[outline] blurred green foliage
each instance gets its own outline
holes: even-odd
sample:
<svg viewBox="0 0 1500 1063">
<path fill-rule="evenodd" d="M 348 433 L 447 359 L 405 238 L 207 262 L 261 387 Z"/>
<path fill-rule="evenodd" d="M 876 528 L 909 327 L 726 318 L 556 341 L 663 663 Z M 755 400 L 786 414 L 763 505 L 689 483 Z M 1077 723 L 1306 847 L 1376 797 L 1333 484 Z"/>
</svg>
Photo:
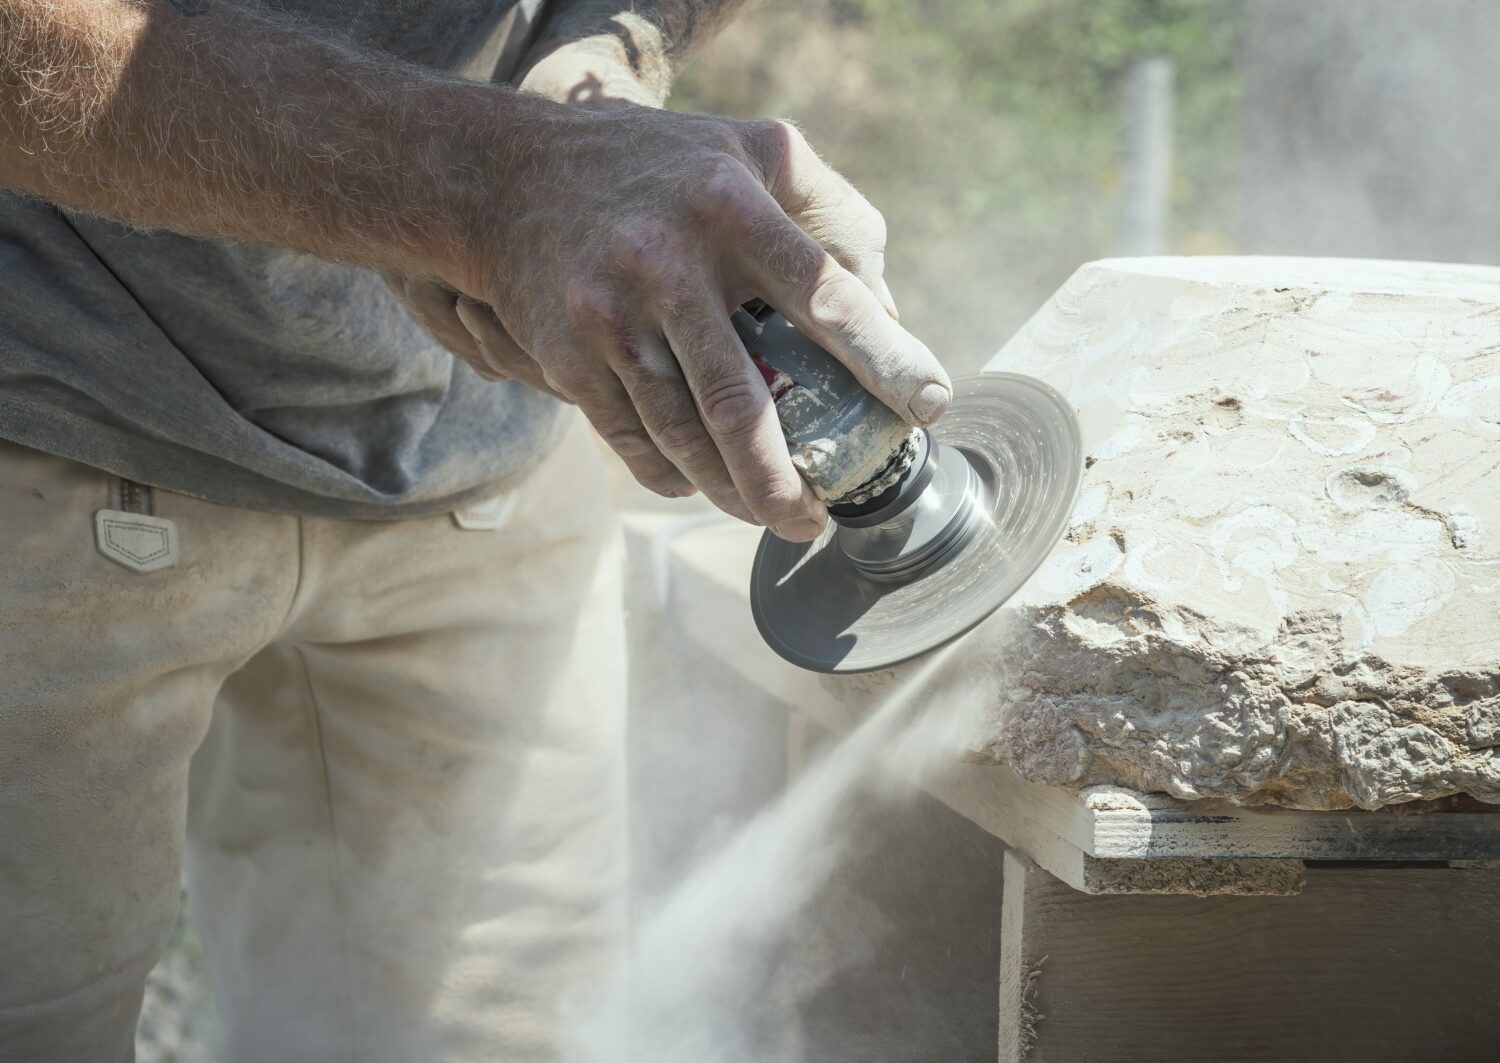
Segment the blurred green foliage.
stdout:
<svg viewBox="0 0 1500 1063">
<path fill-rule="evenodd" d="M 797 120 L 816 147 L 885 213 L 890 229 L 888 276 L 906 322 L 958 372 L 980 366 L 1080 263 L 1119 251 L 1121 155 L 1125 132 L 1120 85 L 1126 66 L 1139 56 L 1172 56 L 1176 72 L 1172 245 L 1181 252 L 1230 252 L 1238 222 L 1241 5 L 1227 0 L 762 0 L 685 72 L 672 106 L 742 116 L 779 116 Z"/>
</svg>

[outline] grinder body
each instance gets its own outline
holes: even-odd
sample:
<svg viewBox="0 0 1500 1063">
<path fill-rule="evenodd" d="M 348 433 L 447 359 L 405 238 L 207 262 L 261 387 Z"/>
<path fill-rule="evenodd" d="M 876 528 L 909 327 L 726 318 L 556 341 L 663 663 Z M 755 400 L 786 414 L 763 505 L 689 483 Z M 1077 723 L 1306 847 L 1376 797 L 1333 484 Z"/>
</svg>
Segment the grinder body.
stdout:
<svg viewBox="0 0 1500 1063">
<path fill-rule="evenodd" d="M 1050 386 L 1015 374 L 983 374 L 955 381 L 954 403 L 934 431 L 914 428 L 859 385 L 847 368 L 768 307 L 753 304 L 734 313 L 732 322 L 772 393 L 793 463 L 830 510 L 830 527 L 813 543 L 793 544 L 764 535 L 752 570 L 751 605 L 760 633 L 777 653 L 800 666 L 823 672 L 859 672 L 889 666 L 931 650 L 971 628 L 1010 597 L 1041 563 L 1063 532 L 1082 475 L 1082 440 L 1071 407 Z"/>
<path fill-rule="evenodd" d="M 858 502 L 913 433 L 910 425 L 859 385 L 851 372 L 774 310 L 764 306 L 740 308 L 731 320 L 771 391 L 794 465 L 827 506 Z"/>
</svg>

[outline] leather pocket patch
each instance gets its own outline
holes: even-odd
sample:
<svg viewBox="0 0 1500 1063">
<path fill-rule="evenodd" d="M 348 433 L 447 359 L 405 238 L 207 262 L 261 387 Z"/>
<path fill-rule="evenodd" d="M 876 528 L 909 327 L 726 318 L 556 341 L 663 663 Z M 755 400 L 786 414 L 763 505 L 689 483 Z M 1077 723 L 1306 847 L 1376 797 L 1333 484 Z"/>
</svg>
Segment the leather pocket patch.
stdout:
<svg viewBox="0 0 1500 1063">
<path fill-rule="evenodd" d="M 96 538 L 98 551 L 105 557 L 133 571 L 144 573 L 174 566 L 178 559 L 178 541 L 175 523 L 168 519 L 117 510 L 105 509 L 96 512 Z"/>
<path fill-rule="evenodd" d="M 508 519 L 515 508 L 518 498 L 517 493 L 512 491 L 452 512 L 452 518 L 458 527 L 465 530 L 494 530 L 500 528 Z"/>
</svg>

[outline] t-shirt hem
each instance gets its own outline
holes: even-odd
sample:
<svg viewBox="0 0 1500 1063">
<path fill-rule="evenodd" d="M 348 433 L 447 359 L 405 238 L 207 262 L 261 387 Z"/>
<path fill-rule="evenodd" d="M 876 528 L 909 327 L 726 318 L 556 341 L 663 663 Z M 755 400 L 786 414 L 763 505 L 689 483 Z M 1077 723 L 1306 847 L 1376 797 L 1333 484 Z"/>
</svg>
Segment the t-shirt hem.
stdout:
<svg viewBox="0 0 1500 1063">
<path fill-rule="evenodd" d="M 419 518 L 448 513 L 508 491 L 526 479 L 560 444 L 572 419 L 566 416 L 555 417 L 546 433 L 525 442 L 523 455 L 511 452 L 496 460 L 497 475 L 468 486 L 428 498 L 383 501 L 346 499 L 324 495 L 270 479 L 251 470 L 204 456 L 204 461 L 222 466 L 217 469 L 204 469 L 204 477 L 178 477 L 165 470 L 176 462 L 167 453 L 177 454 L 176 448 L 134 435 L 123 445 L 115 448 L 79 446 L 84 440 L 76 433 L 52 433 L 9 410 L 0 427 L 0 439 L 164 491 L 214 504 L 284 515 L 365 521 L 388 521 Z"/>
</svg>

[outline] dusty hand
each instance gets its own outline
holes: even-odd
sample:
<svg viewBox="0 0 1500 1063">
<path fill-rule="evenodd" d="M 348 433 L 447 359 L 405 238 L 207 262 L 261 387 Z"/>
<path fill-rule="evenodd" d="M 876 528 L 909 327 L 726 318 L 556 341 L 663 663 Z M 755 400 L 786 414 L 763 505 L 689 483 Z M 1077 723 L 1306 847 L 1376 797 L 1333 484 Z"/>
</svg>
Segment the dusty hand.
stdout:
<svg viewBox="0 0 1500 1063">
<path fill-rule="evenodd" d="M 403 273 L 389 272 L 382 274 L 391 291 L 417 323 L 488 381 L 515 379 L 564 399 L 547 385 L 538 366 L 516 346 L 490 308 L 436 280 Z M 661 102 L 622 64 L 590 49 L 563 47 L 546 56 L 528 71 L 521 88 L 556 101 L 598 109 L 628 104 L 655 106 Z M 459 305 L 464 305 L 464 317 L 459 317 Z"/>
<path fill-rule="evenodd" d="M 822 528 L 827 513 L 792 465 L 769 392 L 728 322 L 732 308 L 753 297 L 763 298 L 847 366 L 870 392 L 917 424 L 928 424 L 942 413 L 951 397 L 947 377 L 929 351 L 898 326 L 883 277 L 883 219 L 851 186 L 819 160 L 794 128 L 779 122 L 746 122 L 627 106 L 598 112 L 574 108 L 543 108 L 518 138 L 522 168 L 495 181 L 505 192 L 471 259 L 446 275 L 448 285 L 495 310 L 493 319 L 478 306 L 455 299 L 454 311 L 478 339 L 480 358 L 497 374 L 535 381 L 578 405 L 643 485 L 669 496 L 700 489 L 721 509 L 792 539 L 810 539 Z"/>
</svg>

